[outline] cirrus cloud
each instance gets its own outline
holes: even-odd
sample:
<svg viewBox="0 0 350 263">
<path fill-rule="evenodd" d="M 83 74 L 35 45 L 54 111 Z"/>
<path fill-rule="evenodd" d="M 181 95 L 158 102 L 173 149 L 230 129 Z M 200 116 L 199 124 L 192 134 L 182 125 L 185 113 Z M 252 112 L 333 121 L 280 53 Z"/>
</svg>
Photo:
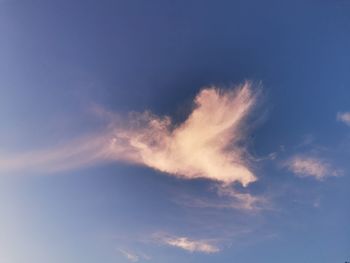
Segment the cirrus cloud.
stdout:
<svg viewBox="0 0 350 263">
<path fill-rule="evenodd" d="M 342 122 L 345 123 L 345 124 L 350 126 L 350 112 L 341 112 L 337 113 L 337 120 Z"/>
<path fill-rule="evenodd" d="M 33 170 L 45 173 L 63 171 L 105 162 L 118 161 L 142 165 L 185 179 L 204 178 L 228 184 L 238 182 L 245 186 L 257 179 L 252 170 L 247 157 L 247 149 L 244 143 L 246 135 L 246 123 L 247 117 L 256 104 L 257 94 L 252 91 L 251 83 L 247 82 L 233 89 L 220 89 L 215 87 L 203 88 L 194 99 L 194 109 L 183 123 L 175 125 L 169 116 L 159 117 L 149 112 L 131 114 L 123 121 L 112 120 L 107 129 L 100 133 L 83 137 L 56 148 L 22 153 L 11 156 L 0 156 L 0 171 L 12 172 Z"/>
<path fill-rule="evenodd" d="M 125 258 L 131 262 L 137 262 L 139 261 L 139 257 L 138 255 L 134 253 L 123 249 L 119 249 L 119 251 Z"/>
<path fill-rule="evenodd" d="M 164 243 L 170 246 L 176 247 L 191 252 L 199 252 L 208 254 L 215 253 L 220 251 L 220 249 L 209 242 L 205 240 L 199 240 L 191 239 L 187 237 L 168 237 L 163 240 Z"/>
<path fill-rule="evenodd" d="M 304 156 L 300 155 L 296 155 L 287 161 L 285 165 L 290 171 L 297 175 L 301 177 L 305 177 L 307 176 L 316 178 L 318 180 L 322 180 L 329 176 L 337 176 L 340 172 L 336 169 L 333 168 L 329 162 L 313 157 Z"/>
</svg>

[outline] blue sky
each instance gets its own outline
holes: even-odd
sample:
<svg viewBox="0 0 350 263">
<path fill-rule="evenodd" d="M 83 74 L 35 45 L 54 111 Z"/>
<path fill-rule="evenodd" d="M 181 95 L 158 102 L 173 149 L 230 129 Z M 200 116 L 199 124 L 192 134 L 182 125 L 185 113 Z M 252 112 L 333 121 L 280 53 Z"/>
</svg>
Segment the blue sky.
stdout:
<svg viewBox="0 0 350 263">
<path fill-rule="evenodd" d="M 246 262 L 306 262 L 344 262 L 350 259 L 349 155 L 350 151 L 350 50 L 350 2 L 345 0 L 261 1 L 254 0 L 236 1 L 82 1 L 0 0 L 0 251 L 0 261 L 4 263 L 85 262 Z"/>
</svg>

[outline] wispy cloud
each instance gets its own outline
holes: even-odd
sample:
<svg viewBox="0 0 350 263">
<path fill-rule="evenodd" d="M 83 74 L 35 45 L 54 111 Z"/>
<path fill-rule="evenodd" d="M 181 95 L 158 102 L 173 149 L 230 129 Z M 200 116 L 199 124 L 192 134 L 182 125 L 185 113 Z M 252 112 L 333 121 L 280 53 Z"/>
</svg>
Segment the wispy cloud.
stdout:
<svg viewBox="0 0 350 263">
<path fill-rule="evenodd" d="M 69 170 L 92 165 L 102 161 L 106 161 L 111 158 L 110 153 L 108 150 L 108 146 L 113 142 L 112 138 L 105 133 L 101 133 L 96 135 L 86 136 L 70 142 L 64 145 L 49 149 L 29 152 L 6 155 L 0 153 L 0 172 L 8 172 L 12 173 L 21 172 L 30 172 L 32 171 L 46 173 L 52 173 Z"/>
<path fill-rule="evenodd" d="M 175 203 L 180 204 L 186 207 L 194 208 L 225 209 L 229 209 L 238 210 L 246 212 L 257 212 L 263 210 L 268 210 L 272 209 L 270 201 L 267 197 L 254 195 L 246 191 L 242 192 L 236 190 L 234 185 L 215 184 L 210 188 L 215 191 L 217 195 L 216 197 L 212 197 L 196 196 L 192 194 L 181 194 L 176 196 L 173 200 Z"/>
<path fill-rule="evenodd" d="M 118 249 L 118 250 L 125 258 L 131 262 L 138 262 L 139 260 L 139 256 L 136 254 L 126 250 L 122 249 Z"/>
<path fill-rule="evenodd" d="M 342 122 L 350 126 L 350 112 L 341 112 L 337 113 L 337 120 Z"/>
<path fill-rule="evenodd" d="M 128 260 L 131 262 L 146 261 L 147 261 L 151 260 L 151 256 L 148 255 L 144 253 L 140 252 L 136 252 L 124 249 L 119 248 L 118 251 L 120 253 Z"/>
<path fill-rule="evenodd" d="M 199 240 L 191 239 L 187 237 L 168 237 L 163 239 L 163 243 L 167 245 L 183 249 L 184 250 L 191 252 L 199 252 L 208 254 L 220 252 L 220 249 L 209 242 L 205 240 Z"/>
<path fill-rule="evenodd" d="M 268 208 L 269 205 L 267 199 L 261 196 L 255 196 L 249 193 L 243 193 L 239 192 L 236 190 L 231 186 L 225 186 L 219 185 L 217 189 L 219 195 L 222 196 L 226 196 L 230 198 L 231 200 L 230 204 L 231 208 L 240 209 L 251 211 L 255 211 Z"/>
<path fill-rule="evenodd" d="M 242 210 L 248 212 L 254 212 L 269 208 L 268 205 L 269 205 L 263 198 L 252 195 L 248 193 L 236 193 L 236 196 L 232 197 L 224 198 L 219 199 L 219 200 L 211 198 L 204 198 L 189 196 L 181 196 L 174 200 L 174 202 L 180 204 L 184 206 L 193 208 L 218 209 L 227 209 Z"/>
<path fill-rule="evenodd" d="M 246 148 L 244 142 L 246 135 L 246 119 L 256 103 L 257 95 L 253 91 L 249 82 L 234 89 L 220 89 L 213 87 L 202 89 L 194 100 L 194 108 L 192 112 L 184 122 L 176 126 L 168 116 L 158 117 L 149 112 L 139 114 L 133 113 L 124 121 L 112 120 L 107 130 L 99 134 L 83 137 L 57 148 L 9 156 L 0 157 L 0 171 L 12 172 L 16 170 L 54 172 L 82 167 L 108 161 L 122 161 L 147 166 L 160 171 L 186 179 L 205 178 L 225 183 L 239 182 L 245 186 L 256 180 L 248 161 Z"/>
<path fill-rule="evenodd" d="M 333 168 L 331 164 L 324 160 L 313 157 L 304 156 L 300 155 L 296 155 L 290 159 L 284 164 L 289 170 L 297 175 L 302 177 L 309 176 L 316 178 L 318 180 L 322 180 L 329 176 L 336 176 L 340 174 L 339 170 Z"/>
</svg>

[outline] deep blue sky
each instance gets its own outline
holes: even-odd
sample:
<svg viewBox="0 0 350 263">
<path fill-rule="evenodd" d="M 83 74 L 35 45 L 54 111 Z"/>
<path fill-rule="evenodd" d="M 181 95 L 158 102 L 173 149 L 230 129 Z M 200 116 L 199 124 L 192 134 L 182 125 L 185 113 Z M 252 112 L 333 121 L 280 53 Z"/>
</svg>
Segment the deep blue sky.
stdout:
<svg viewBox="0 0 350 263">
<path fill-rule="evenodd" d="M 222 201 L 211 188 L 213 183 L 203 180 L 182 180 L 148 168 L 123 163 L 99 164 L 47 175 L 43 174 L 1 172 L 0 181 L 0 261 L 4 263 L 85 262 L 128 262 L 121 251 L 127 251 L 138 256 L 140 262 L 276 262 L 292 263 L 315 262 L 324 263 L 343 262 L 350 259 L 350 229 L 349 180 L 350 127 L 337 119 L 338 112 L 350 112 L 350 2 L 345 0 L 262 1 L 254 0 L 216 1 L 118 1 L 82 1 L 0 0 L 0 157 L 48 148 L 99 129 L 104 123 L 90 112 L 91 105 L 97 105 L 121 115 L 149 110 L 158 115 L 169 115 L 179 124 L 190 112 L 193 99 L 203 86 L 214 85 L 229 87 L 250 80 L 262 86 L 263 97 L 256 115 L 258 120 L 249 137 L 249 151 L 256 160 L 254 168 L 259 181 L 250 186 L 249 191 L 269 197 L 272 207 L 254 213 L 232 209 L 189 208 L 179 202 L 179 196 L 198 196 Z M 297 176 L 283 166 L 283 162 L 296 155 L 311 156 L 329 164 L 331 170 L 341 170 L 340 176 L 328 176 L 324 180 Z M 187 236 L 193 239 L 216 239 L 221 252 L 210 254 L 188 251 L 162 244 L 153 234 L 164 232 L 178 236 Z M 274 152 L 277 156 L 273 161 L 265 157 Z"/>
</svg>

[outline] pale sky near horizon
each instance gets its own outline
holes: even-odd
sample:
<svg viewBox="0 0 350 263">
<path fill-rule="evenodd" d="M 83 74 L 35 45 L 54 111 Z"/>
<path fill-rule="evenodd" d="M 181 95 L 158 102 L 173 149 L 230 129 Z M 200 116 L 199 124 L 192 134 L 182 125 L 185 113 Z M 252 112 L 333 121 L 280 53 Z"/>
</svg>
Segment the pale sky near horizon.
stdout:
<svg viewBox="0 0 350 263">
<path fill-rule="evenodd" d="M 154 262 L 159 263 L 191 262 L 342 263 L 350 260 L 350 173 L 350 2 L 344 0 L 262 1 L 254 0 L 212 1 L 60 0 L 1 0 L 0 8 L 0 263 L 98 263 Z"/>
</svg>

